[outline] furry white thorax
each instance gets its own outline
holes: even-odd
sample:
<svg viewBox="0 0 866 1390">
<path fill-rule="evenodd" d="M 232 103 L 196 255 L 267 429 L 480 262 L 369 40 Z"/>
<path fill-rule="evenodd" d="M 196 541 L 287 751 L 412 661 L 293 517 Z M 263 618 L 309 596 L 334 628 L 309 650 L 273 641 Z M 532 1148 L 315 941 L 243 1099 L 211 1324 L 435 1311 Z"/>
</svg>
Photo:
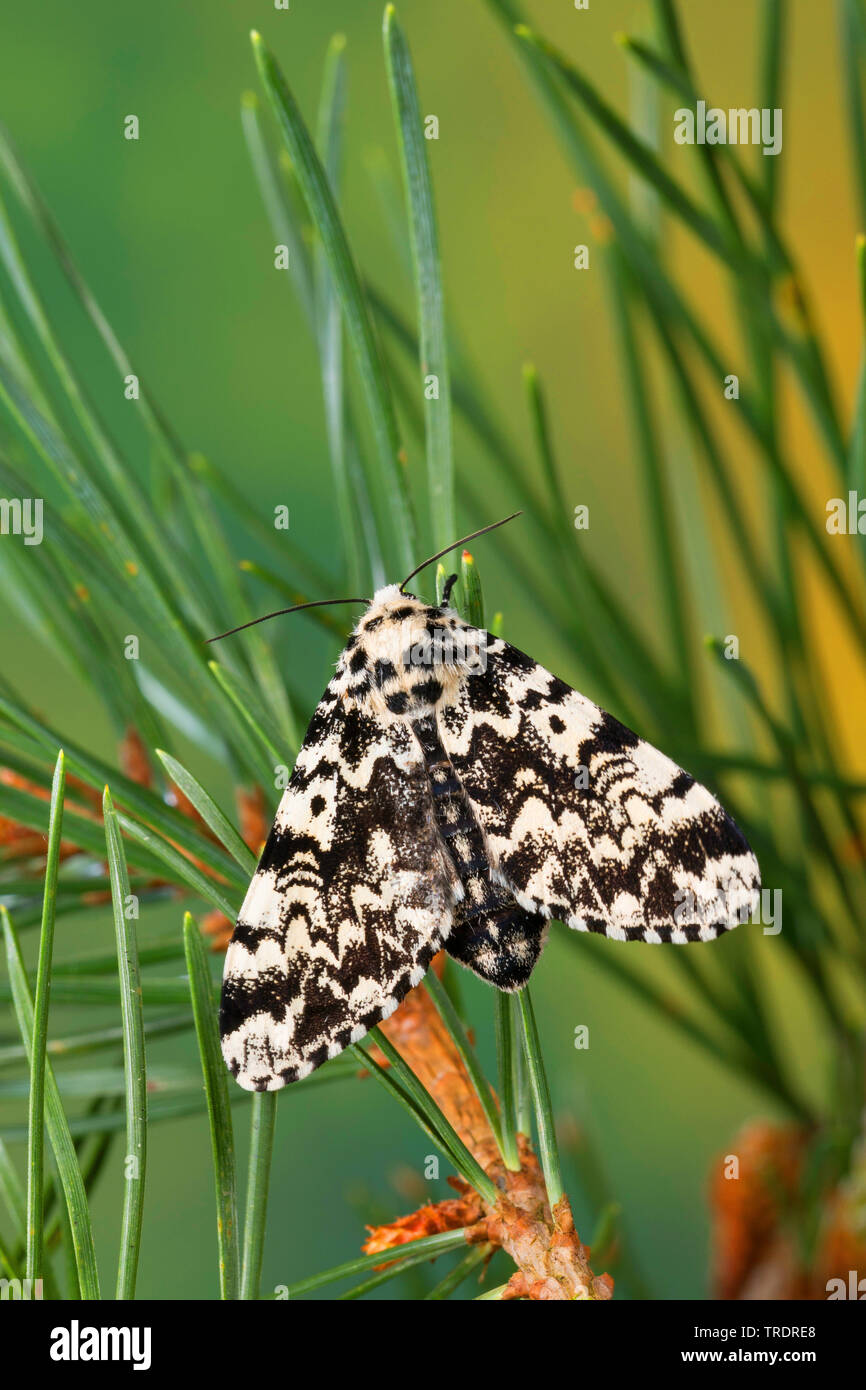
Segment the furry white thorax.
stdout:
<svg viewBox="0 0 866 1390">
<path fill-rule="evenodd" d="M 393 584 L 380 588 L 355 628 L 336 670 L 342 698 L 389 722 L 406 717 L 418 718 L 454 701 L 462 680 L 485 669 L 487 634 L 466 623 L 453 610 L 427 604 Z"/>
</svg>

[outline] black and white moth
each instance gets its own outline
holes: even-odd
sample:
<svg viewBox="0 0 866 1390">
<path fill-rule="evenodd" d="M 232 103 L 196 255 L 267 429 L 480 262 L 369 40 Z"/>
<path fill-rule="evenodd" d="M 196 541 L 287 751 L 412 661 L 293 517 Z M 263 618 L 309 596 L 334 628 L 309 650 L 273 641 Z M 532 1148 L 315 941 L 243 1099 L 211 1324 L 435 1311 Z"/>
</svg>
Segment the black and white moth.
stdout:
<svg viewBox="0 0 866 1390">
<path fill-rule="evenodd" d="M 243 906 L 226 957 L 220 1016 L 223 1055 L 231 1073 L 246 1090 L 275 1090 L 312 1072 L 392 1013 L 441 948 L 483 980 L 508 992 L 525 986 L 541 952 L 551 918 L 623 941 L 690 943 L 710 940 L 753 915 L 760 891 L 759 867 L 740 830 L 708 791 L 660 752 L 510 644 L 465 623 L 446 601 L 434 607 L 392 584 L 378 590 L 352 633 L 309 727 Z"/>
</svg>

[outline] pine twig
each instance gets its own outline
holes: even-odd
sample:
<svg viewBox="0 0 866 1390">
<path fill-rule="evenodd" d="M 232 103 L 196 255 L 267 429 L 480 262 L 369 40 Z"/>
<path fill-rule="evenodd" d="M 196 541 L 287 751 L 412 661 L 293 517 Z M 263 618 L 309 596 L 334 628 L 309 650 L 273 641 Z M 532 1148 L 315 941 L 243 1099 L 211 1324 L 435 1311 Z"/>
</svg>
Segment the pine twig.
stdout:
<svg viewBox="0 0 866 1390">
<path fill-rule="evenodd" d="M 500 1246 L 518 1267 L 503 1297 L 561 1301 L 581 1299 L 605 1300 L 612 1297 L 614 1283 L 608 1274 L 595 1275 L 590 1266 L 588 1248 L 582 1244 L 575 1228 L 568 1198 L 564 1194 L 552 1210 L 548 1202 L 543 1173 L 528 1137 L 518 1136 L 520 1169 L 513 1173 L 504 1167 L 496 1139 L 466 1067 L 426 989 L 414 989 L 391 1018 L 379 1026 L 438 1105 L 501 1194 L 494 1205 L 477 1198 L 466 1236 L 468 1243 Z M 376 1228 L 365 1250 L 388 1249 L 389 1244 L 404 1237 L 388 1226 Z M 471 1191 L 461 1178 L 450 1181 L 467 1200 Z"/>
</svg>

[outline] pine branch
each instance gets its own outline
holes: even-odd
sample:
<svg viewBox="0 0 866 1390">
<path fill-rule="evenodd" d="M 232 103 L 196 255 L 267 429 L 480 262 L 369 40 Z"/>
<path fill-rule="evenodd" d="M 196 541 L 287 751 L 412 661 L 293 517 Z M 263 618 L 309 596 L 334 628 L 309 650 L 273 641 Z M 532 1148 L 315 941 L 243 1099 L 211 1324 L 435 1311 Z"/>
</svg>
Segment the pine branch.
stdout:
<svg viewBox="0 0 866 1390">
<path fill-rule="evenodd" d="M 614 1283 L 608 1274 L 595 1275 L 589 1263 L 589 1249 L 579 1241 L 568 1199 L 564 1194 L 553 1209 L 549 1206 L 542 1170 L 528 1137 L 518 1135 L 520 1169 L 512 1173 L 503 1164 L 496 1138 L 465 1065 L 427 990 L 418 987 L 409 994 L 399 1009 L 380 1027 L 435 1101 L 501 1194 L 494 1205 L 476 1196 L 472 1203 L 470 1186 L 459 1179 L 450 1179 L 465 1201 L 452 1204 L 455 1225 L 467 1224 L 466 1241 L 504 1249 L 518 1267 L 503 1297 L 539 1300 L 610 1299 Z M 364 1248 L 368 1253 L 391 1248 L 407 1238 L 405 1220 L 375 1229 Z"/>
</svg>

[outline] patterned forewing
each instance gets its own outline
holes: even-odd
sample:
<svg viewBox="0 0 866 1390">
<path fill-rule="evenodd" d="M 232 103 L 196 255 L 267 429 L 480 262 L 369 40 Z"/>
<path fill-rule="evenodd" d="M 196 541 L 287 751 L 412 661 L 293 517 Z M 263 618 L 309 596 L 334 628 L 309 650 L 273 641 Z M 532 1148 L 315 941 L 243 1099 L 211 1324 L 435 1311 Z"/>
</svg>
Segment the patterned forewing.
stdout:
<svg viewBox="0 0 866 1390">
<path fill-rule="evenodd" d="M 710 793 L 664 755 L 515 648 L 490 637 L 485 672 L 465 680 L 456 703 L 442 712 L 443 741 L 482 824 L 493 868 L 524 908 L 560 918 L 574 928 L 602 932 L 617 939 L 684 942 L 709 939 L 747 919 L 756 903 L 760 885 L 758 865 L 739 829 Z"/>
<path fill-rule="evenodd" d="M 435 831 L 429 786 L 417 743 L 402 723 L 386 726 L 339 699 L 332 683 L 315 715 L 240 914 L 226 960 L 221 1010 L 222 1052 L 231 1071 L 246 1089 L 275 1089 L 304 1076 L 390 1014 L 409 989 L 419 982 L 450 929 L 456 878 Z"/>
</svg>

